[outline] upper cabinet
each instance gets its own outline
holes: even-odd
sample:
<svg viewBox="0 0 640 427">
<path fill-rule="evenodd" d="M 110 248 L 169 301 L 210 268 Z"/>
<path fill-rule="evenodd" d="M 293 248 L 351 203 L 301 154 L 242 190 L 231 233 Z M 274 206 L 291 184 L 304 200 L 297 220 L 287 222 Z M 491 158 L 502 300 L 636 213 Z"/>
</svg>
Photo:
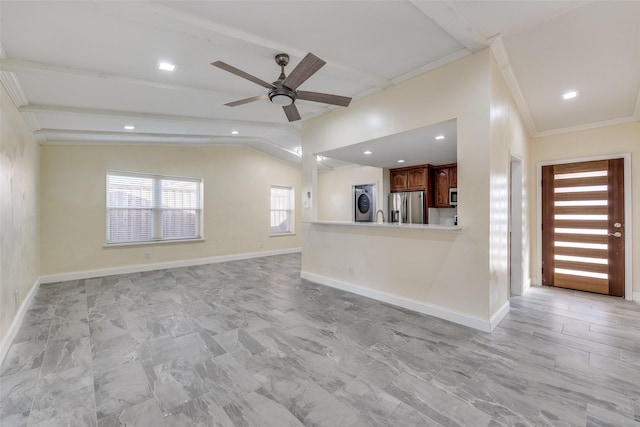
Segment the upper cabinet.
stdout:
<svg viewBox="0 0 640 427">
<path fill-rule="evenodd" d="M 413 167 L 393 169 L 390 170 L 390 186 L 391 192 L 427 190 L 429 186 L 428 178 L 430 167 L 423 165 Z"/>
<path fill-rule="evenodd" d="M 427 188 L 427 167 L 418 167 L 407 170 L 407 190 L 423 190 Z"/>
<path fill-rule="evenodd" d="M 390 171 L 390 188 L 391 192 L 395 192 L 406 191 L 408 183 L 407 176 L 407 169 L 395 169 Z"/>
<path fill-rule="evenodd" d="M 457 188 L 457 166 L 452 166 L 450 169 L 450 187 L 453 188 Z"/>
<path fill-rule="evenodd" d="M 449 201 L 449 193 L 450 188 L 457 188 L 457 165 L 443 165 L 435 168 L 435 207 L 442 208 L 447 208 L 451 207 Z"/>
</svg>

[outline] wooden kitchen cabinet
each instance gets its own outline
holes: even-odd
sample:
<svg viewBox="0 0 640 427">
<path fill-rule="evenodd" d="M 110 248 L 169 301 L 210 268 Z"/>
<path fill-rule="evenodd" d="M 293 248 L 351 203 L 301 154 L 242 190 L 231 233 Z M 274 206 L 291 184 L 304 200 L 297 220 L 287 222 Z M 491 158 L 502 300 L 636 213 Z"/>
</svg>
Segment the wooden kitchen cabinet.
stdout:
<svg viewBox="0 0 640 427">
<path fill-rule="evenodd" d="M 390 170 L 390 191 L 395 192 L 406 191 L 408 182 L 407 178 L 408 174 L 406 169 L 400 170 Z"/>
<path fill-rule="evenodd" d="M 450 187 L 453 188 L 457 188 L 457 166 L 454 166 L 450 168 L 450 177 L 449 175 Z"/>
<path fill-rule="evenodd" d="M 427 188 L 427 167 L 420 167 L 407 170 L 407 190 L 423 190 Z"/>
<path fill-rule="evenodd" d="M 457 165 L 448 165 L 435 168 L 435 207 L 440 208 L 447 208 L 452 207 L 449 203 L 449 192 L 450 188 L 457 188 Z"/>
<path fill-rule="evenodd" d="M 436 168 L 435 191 L 435 206 L 438 208 L 445 208 L 449 207 L 450 168 Z"/>
</svg>

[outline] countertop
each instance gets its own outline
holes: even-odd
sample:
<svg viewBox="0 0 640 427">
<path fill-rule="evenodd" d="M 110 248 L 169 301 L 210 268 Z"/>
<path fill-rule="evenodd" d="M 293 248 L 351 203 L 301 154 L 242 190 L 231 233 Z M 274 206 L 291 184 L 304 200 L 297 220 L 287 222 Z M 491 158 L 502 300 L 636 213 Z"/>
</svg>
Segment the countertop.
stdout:
<svg viewBox="0 0 640 427">
<path fill-rule="evenodd" d="M 382 223 L 363 222 L 343 221 L 325 221 L 320 220 L 316 221 L 302 221 L 303 223 L 324 225 L 343 226 L 369 227 L 378 228 L 404 229 L 408 229 L 451 232 L 459 232 L 462 230 L 460 226 L 450 226 L 435 224 L 414 224 Z"/>
</svg>

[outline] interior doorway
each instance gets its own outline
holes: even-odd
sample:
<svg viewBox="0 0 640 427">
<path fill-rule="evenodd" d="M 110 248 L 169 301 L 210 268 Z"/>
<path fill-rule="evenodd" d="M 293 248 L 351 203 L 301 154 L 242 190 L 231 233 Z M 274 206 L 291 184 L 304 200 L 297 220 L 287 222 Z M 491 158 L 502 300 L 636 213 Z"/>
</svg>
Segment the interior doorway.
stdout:
<svg viewBox="0 0 640 427">
<path fill-rule="evenodd" d="M 542 284 L 546 285 L 625 297 L 625 208 L 624 203 L 625 185 L 624 158 L 609 159 L 549 165 L 542 167 Z"/>
<path fill-rule="evenodd" d="M 523 181 L 522 160 L 512 154 L 510 164 L 509 214 L 509 261 L 510 295 L 520 296 L 524 294 L 523 259 L 523 246 L 522 242 L 523 238 L 523 199 L 522 195 L 523 189 Z"/>
</svg>

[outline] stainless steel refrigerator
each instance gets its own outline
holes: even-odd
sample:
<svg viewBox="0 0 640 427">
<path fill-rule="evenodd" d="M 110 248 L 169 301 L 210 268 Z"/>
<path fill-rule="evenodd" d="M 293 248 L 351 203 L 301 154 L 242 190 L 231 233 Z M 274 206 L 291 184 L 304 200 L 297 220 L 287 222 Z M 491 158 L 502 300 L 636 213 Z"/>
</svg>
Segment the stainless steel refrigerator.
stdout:
<svg viewBox="0 0 640 427">
<path fill-rule="evenodd" d="M 391 193 L 389 196 L 389 222 L 397 223 L 420 224 L 425 224 L 425 198 L 425 191 L 412 191 L 410 192 L 403 192 Z"/>
</svg>

